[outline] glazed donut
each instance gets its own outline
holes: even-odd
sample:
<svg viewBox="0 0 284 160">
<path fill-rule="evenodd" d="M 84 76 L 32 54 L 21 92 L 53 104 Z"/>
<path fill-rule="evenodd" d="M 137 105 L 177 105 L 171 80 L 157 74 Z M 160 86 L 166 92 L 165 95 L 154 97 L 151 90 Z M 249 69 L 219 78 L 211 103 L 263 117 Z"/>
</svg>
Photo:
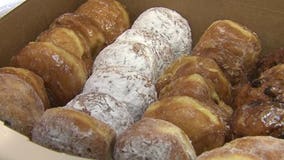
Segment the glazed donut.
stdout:
<svg viewBox="0 0 284 160">
<path fill-rule="evenodd" d="M 72 30 L 67 28 L 59 27 L 55 27 L 43 32 L 37 37 L 37 41 L 40 42 L 49 42 L 58 47 L 73 55 L 78 58 L 83 60 L 87 67 L 89 73 L 91 73 L 92 65 L 93 62 L 89 47 L 87 43 L 83 38 L 79 36 Z"/>
<path fill-rule="evenodd" d="M 156 100 L 156 93 L 154 85 L 148 78 L 136 72 L 127 71 L 120 68 L 104 68 L 106 69 L 95 70 L 91 77 L 87 81 L 84 87 L 83 93 L 87 93 L 92 92 L 108 94 L 120 102 L 126 103 L 128 107 L 126 107 L 128 111 L 135 121 L 139 119 L 149 104 Z"/>
<path fill-rule="evenodd" d="M 62 27 L 70 29 L 76 32 L 77 35 L 79 35 L 85 39 L 87 43 L 91 50 L 92 58 L 96 57 L 97 53 L 101 50 L 104 45 L 105 41 L 105 38 L 102 32 L 88 17 L 81 15 L 80 15 L 73 13 L 66 13 L 57 18 L 51 25 L 50 27 L 53 28 L 58 27 Z"/>
<path fill-rule="evenodd" d="M 173 160 L 171 159 L 180 160 L 194 160 L 196 157 L 195 152 L 192 146 L 190 141 L 186 135 L 181 129 L 174 125 L 166 121 L 155 119 L 148 118 L 144 118 L 139 121 L 128 129 L 121 135 L 117 139 L 115 146 L 114 153 L 114 159 L 119 160 L 131 159 L 152 160 Z"/>
<path fill-rule="evenodd" d="M 225 143 L 225 137 L 227 133 L 228 129 L 223 119 L 225 114 L 219 108 L 199 101 L 187 96 L 177 96 L 173 97 L 168 97 L 153 103 L 148 108 L 144 113 L 144 117 L 148 117 L 153 118 L 165 120 L 170 122 L 181 128 L 187 135 L 191 140 L 197 154 L 198 155 L 205 151 L 221 146 Z"/>
<path fill-rule="evenodd" d="M 181 15 L 174 11 L 166 8 L 160 7 L 155 7 L 147 10 L 142 13 L 136 20 L 132 26 L 132 29 L 134 29 L 150 31 L 156 34 L 160 34 L 171 46 L 171 48 L 175 57 L 176 58 L 184 54 L 189 54 L 191 51 L 192 44 L 191 33 L 191 29 L 186 19 L 184 19 Z"/>
<path fill-rule="evenodd" d="M 196 45 L 193 50 L 193 55 L 197 55 L 214 59 L 220 67 L 224 72 L 228 79 L 232 83 L 233 87 L 239 83 L 247 81 L 247 75 L 256 63 L 260 54 L 261 48 L 260 42 L 256 34 L 251 31 L 244 26 L 230 20 L 218 20 L 213 23 L 204 33 L 201 37 L 199 41 Z"/>
<path fill-rule="evenodd" d="M 118 1 L 112 0 L 88 0 L 88 1 L 79 7 L 75 12 L 76 14 L 83 15 L 90 18 L 94 24 L 96 24 L 99 29 L 103 32 L 106 39 L 106 43 L 109 44 L 113 42 L 116 38 L 118 36 L 126 29 L 129 28 L 130 23 L 129 20 L 128 14 L 124 8 Z"/>
<path fill-rule="evenodd" d="M 18 68 L 6 67 L 0 69 L 0 120 L 2 120 L 6 126 L 10 127 L 15 130 L 31 138 L 31 131 L 34 125 L 39 119 L 43 113 L 45 109 L 49 107 L 49 103 L 47 97 L 44 87 L 42 79 L 33 73 L 27 70 Z"/>
<path fill-rule="evenodd" d="M 111 159 L 112 153 L 115 137 L 115 133 L 109 126 L 98 120 L 84 113 L 68 109 L 62 108 L 54 108 L 46 111 L 40 119 L 33 129 L 32 134 L 32 141 L 36 143 L 51 149 L 67 153 L 84 157 L 98 159 L 103 160 L 107 160 Z"/>
<path fill-rule="evenodd" d="M 112 97 L 106 94 L 100 93 L 91 92 L 89 93 L 83 93 L 77 96 L 64 107 L 71 108 L 72 108 L 86 113 L 95 118 L 107 124 L 113 128 L 116 132 L 117 135 L 119 135 L 131 125 L 134 123 L 132 116 L 128 113 L 126 104 L 118 101 Z"/>
<path fill-rule="evenodd" d="M 59 48 L 49 42 L 31 42 L 25 47 L 17 55 L 12 58 L 12 64 L 15 66 L 25 68 L 30 70 L 34 72 L 43 78 L 48 94 L 52 106 L 64 105 L 76 95 L 80 92 L 87 78 L 88 74 L 86 66 L 83 61 L 65 51 L 65 50 Z"/>
<path fill-rule="evenodd" d="M 140 43 L 132 42 L 120 42 L 118 43 L 114 43 L 103 49 L 97 57 L 94 63 L 93 68 L 93 72 L 96 70 L 103 68 L 126 68 L 125 72 L 130 71 L 136 72 L 148 78 L 152 81 L 153 81 L 153 83 L 157 76 L 157 69 L 158 67 L 157 60 L 156 56 L 150 48 Z"/>
<path fill-rule="evenodd" d="M 228 160 L 226 159 L 235 160 L 280 160 L 284 158 L 284 140 L 271 137 L 267 136 L 256 136 L 254 137 L 246 137 L 237 139 L 228 143 L 222 147 L 206 152 L 201 155 L 196 159 L 198 160 Z"/>
<path fill-rule="evenodd" d="M 165 40 L 164 40 L 160 34 L 157 34 L 150 31 L 135 29 L 128 29 L 121 35 L 117 38 L 116 43 L 131 42 L 135 42 L 140 43 L 146 46 L 151 49 L 156 56 L 158 67 L 157 72 L 159 77 L 164 70 L 174 59 L 175 58 L 173 53 L 172 52 L 170 44 Z"/>
<path fill-rule="evenodd" d="M 159 79 L 156 84 L 157 93 L 159 94 L 162 88 L 163 88 L 168 84 L 174 80 L 180 78 L 178 77 L 186 76 L 197 73 L 198 74 L 209 80 L 211 80 L 218 95 L 226 104 L 230 104 L 231 102 L 231 85 L 230 83 L 224 75 L 223 73 L 214 60 L 208 58 L 196 56 L 182 56 L 171 64 L 165 71 L 164 73 Z"/>
</svg>

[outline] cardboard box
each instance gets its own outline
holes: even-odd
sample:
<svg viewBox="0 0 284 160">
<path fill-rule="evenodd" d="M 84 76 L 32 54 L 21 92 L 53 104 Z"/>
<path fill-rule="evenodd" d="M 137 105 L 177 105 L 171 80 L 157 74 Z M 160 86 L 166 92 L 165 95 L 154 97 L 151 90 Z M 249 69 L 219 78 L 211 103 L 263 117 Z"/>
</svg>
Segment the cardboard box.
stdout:
<svg viewBox="0 0 284 160">
<path fill-rule="evenodd" d="M 161 6 L 170 8 L 175 10 L 188 19 L 192 28 L 194 44 L 203 32 L 213 21 L 220 19 L 230 19 L 245 25 L 258 34 L 262 42 L 263 50 L 263 54 L 269 51 L 280 47 L 284 47 L 284 0 L 278 0 L 269 1 L 265 0 L 175 0 L 120 0 L 126 7 L 130 14 L 132 21 L 142 12 L 148 8 L 155 6 Z M 72 11 L 85 1 L 83 0 L 28 0 L 22 5 L 10 13 L 0 20 L 0 66 L 7 66 L 11 57 L 14 55 L 30 41 L 34 40 L 39 33 L 48 28 L 49 24 L 57 17 L 63 13 Z M 0 123 L 0 159 L 11 160 L 29 160 L 33 159 L 48 160 L 52 159 L 55 160 L 79 160 L 83 159 L 52 151 L 37 145 L 31 142 L 27 138 L 4 126 L 3 123 Z"/>
</svg>

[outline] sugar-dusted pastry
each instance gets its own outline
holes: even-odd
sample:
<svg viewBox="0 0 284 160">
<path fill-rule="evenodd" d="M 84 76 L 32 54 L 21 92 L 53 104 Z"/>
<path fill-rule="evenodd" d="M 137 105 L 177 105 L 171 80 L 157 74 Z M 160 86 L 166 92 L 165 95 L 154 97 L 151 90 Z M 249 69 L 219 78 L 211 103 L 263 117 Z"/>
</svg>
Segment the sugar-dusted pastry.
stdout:
<svg viewBox="0 0 284 160">
<path fill-rule="evenodd" d="M 109 126 L 98 120 L 84 113 L 68 109 L 62 108 L 54 108 L 46 111 L 40 119 L 33 129 L 32 134 L 32 141 L 36 143 L 54 150 L 63 152 L 84 157 L 89 158 L 104 160 L 111 160 L 113 147 L 115 138 L 115 132 Z"/>
<path fill-rule="evenodd" d="M 81 15 L 80 15 L 73 13 L 65 13 L 59 17 L 51 24 L 51 28 L 58 27 L 63 27 L 68 28 L 72 30 L 78 34 L 80 36 L 85 39 L 87 43 L 91 50 L 92 57 L 94 58 L 100 50 L 101 50 L 105 43 L 105 38 L 102 32 L 88 17 Z"/>
<path fill-rule="evenodd" d="M 130 42 L 134 42 L 142 44 L 146 46 L 151 49 L 156 56 L 158 66 L 157 73 L 158 71 L 158 76 L 160 76 L 164 70 L 175 58 L 174 53 L 172 53 L 171 47 L 169 43 L 164 39 L 163 39 L 161 35 L 150 31 L 135 29 L 128 29 L 121 35 L 117 38 L 116 43 Z"/>
<path fill-rule="evenodd" d="M 233 87 L 239 83 L 247 81 L 247 75 L 256 63 L 259 57 L 261 49 L 260 41 L 255 33 L 249 30 L 248 28 L 230 20 L 218 20 L 213 23 L 204 33 L 201 37 L 199 41 L 196 45 L 193 50 L 193 54 L 205 57 L 214 59 L 220 67 L 224 72 L 228 79 L 232 83 Z"/>
<path fill-rule="evenodd" d="M 94 71 L 92 75 L 87 81 L 84 87 L 83 93 L 93 92 L 102 93 L 108 94 L 117 100 L 126 104 L 127 106 L 126 108 L 133 118 L 136 120 L 140 119 L 143 113 L 150 103 L 156 100 L 156 93 L 154 85 L 147 77 L 136 72 L 128 71 L 122 68 L 106 68 Z"/>
<path fill-rule="evenodd" d="M 157 92 L 160 93 L 161 89 L 174 80 L 179 78 L 180 77 L 184 76 L 188 76 L 192 74 L 199 74 L 205 78 L 212 81 L 212 84 L 214 84 L 214 87 L 218 95 L 226 104 L 230 104 L 231 102 L 231 85 L 230 83 L 224 75 L 223 73 L 214 60 L 207 58 L 196 56 L 182 56 L 169 66 L 164 73 L 159 79 L 156 85 Z"/>
<path fill-rule="evenodd" d="M 122 68 L 122 67 L 126 69 L 125 72 L 130 71 L 135 72 L 146 77 L 152 81 L 154 82 L 155 78 L 156 80 L 158 76 L 158 70 L 157 58 L 154 52 L 150 48 L 143 44 L 135 42 L 118 42 L 110 45 L 101 51 L 99 55 L 97 57 L 94 63 L 93 67 L 93 71 L 103 68 Z"/>
<path fill-rule="evenodd" d="M 45 109 L 49 107 L 49 104 L 42 80 L 40 77 L 29 71 L 24 69 L 8 67 L 0 68 L 0 120 L 4 122 L 5 125 L 31 138 L 31 131 L 34 125 L 39 119 L 43 113 Z"/>
<path fill-rule="evenodd" d="M 280 160 L 284 159 L 284 141 L 283 139 L 279 139 L 267 136 L 255 136 L 250 137 L 246 137 L 237 139 L 226 144 L 224 146 L 204 153 L 197 158 L 197 160 Z"/>
<path fill-rule="evenodd" d="M 181 129 L 169 122 L 162 120 L 148 118 L 144 118 L 139 121 L 128 129 L 122 134 L 118 137 L 115 145 L 114 154 L 114 159 L 119 160 L 133 159 L 162 160 L 194 160 L 196 157 L 195 152 L 191 144 L 191 142 L 186 135 Z"/>
<path fill-rule="evenodd" d="M 160 34 L 171 46 L 171 48 L 175 57 L 176 58 L 184 54 L 189 54 L 191 51 L 192 44 L 191 33 L 191 29 L 188 23 L 188 21 L 175 11 L 166 8 L 160 7 L 155 7 L 147 10 L 142 13 L 136 20 L 132 26 L 132 29 L 144 30 L 153 32 L 157 34 Z"/>
<path fill-rule="evenodd" d="M 148 108 L 144 113 L 144 117 L 156 118 L 157 119 L 162 119 L 170 122 L 181 128 L 187 135 L 190 139 L 198 155 L 205 151 L 218 147 L 222 146 L 225 142 L 225 138 L 228 129 L 225 122 L 222 118 L 224 113 L 218 109 L 218 108 L 186 96 L 177 96 L 173 97 L 168 97 L 153 103 Z"/>
<path fill-rule="evenodd" d="M 65 106 L 68 108 L 71 108 L 84 112 L 97 119 L 102 121 L 110 126 L 116 131 L 117 135 L 118 135 L 124 131 L 130 126 L 134 123 L 134 121 L 132 117 L 127 110 L 127 107 L 125 103 L 121 102 L 120 102 L 111 96 L 103 93 L 90 92 L 88 93 L 83 93 L 77 96 Z"/>
<path fill-rule="evenodd" d="M 90 52 L 90 48 L 87 43 L 85 39 L 81 37 L 77 33 L 70 29 L 62 27 L 55 27 L 43 32 L 37 37 L 37 41 L 42 42 L 49 42 L 58 47 L 65 50 L 67 53 L 71 54 L 80 59 L 83 60 L 86 65 L 89 72 L 91 72 L 93 60 Z"/>
<path fill-rule="evenodd" d="M 79 7 L 75 12 L 77 14 L 86 16 L 90 18 L 97 26 L 103 32 L 106 39 L 106 43 L 109 44 L 113 42 L 122 32 L 128 28 L 130 24 L 128 14 L 124 7 L 118 1 L 114 0 L 88 0 L 88 1 Z"/>
<path fill-rule="evenodd" d="M 12 58 L 12 64 L 15 66 L 25 68 L 30 70 L 34 72 L 40 76 L 44 81 L 52 106 L 64 105 L 76 95 L 80 92 L 86 80 L 88 75 L 87 68 L 83 61 L 62 49 L 57 47 L 49 42 L 31 42 L 25 47 L 17 55 Z"/>
</svg>

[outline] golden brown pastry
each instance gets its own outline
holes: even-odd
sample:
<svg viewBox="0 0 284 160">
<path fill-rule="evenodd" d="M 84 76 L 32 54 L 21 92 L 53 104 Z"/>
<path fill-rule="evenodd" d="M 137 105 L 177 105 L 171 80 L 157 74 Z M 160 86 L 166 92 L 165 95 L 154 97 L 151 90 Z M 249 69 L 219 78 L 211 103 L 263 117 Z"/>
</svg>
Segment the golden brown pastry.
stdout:
<svg viewBox="0 0 284 160">
<path fill-rule="evenodd" d="M 82 59 L 85 63 L 87 67 L 89 73 L 91 73 L 93 60 L 90 51 L 90 49 L 85 39 L 76 34 L 77 33 L 72 30 L 67 28 L 61 27 L 55 27 L 43 32 L 37 37 L 37 41 L 42 42 L 49 42 L 58 47 L 65 50 L 68 53 L 73 55 L 79 59 Z"/>
<path fill-rule="evenodd" d="M 144 117 L 148 117 L 153 118 L 165 120 L 170 122 L 183 129 L 190 139 L 198 155 L 205 151 L 221 146 L 225 143 L 225 138 L 227 131 L 227 127 L 225 123 L 222 118 L 224 113 L 218 109 L 218 107 L 211 106 L 207 104 L 186 96 L 178 96 L 174 97 L 165 98 L 150 105 L 144 114 Z"/>
<path fill-rule="evenodd" d="M 10 67 L 0 68 L 0 120 L 4 121 L 4 124 L 29 137 L 31 137 L 31 131 L 33 126 L 37 122 L 44 111 L 44 109 L 49 107 L 46 93 L 41 78 L 29 71 L 24 69 L 14 68 Z"/>
<path fill-rule="evenodd" d="M 218 20 L 213 23 L 205 32 L 201 37 L 199 41 L 193 50 L 193 55 L 197 55 L 214 59 L 223 71 L 226 76 L 233 86 L 241 82 L 246 82 L 248 73 L 253 67 L 256 63 L 260 54 L 261 48 L 260 42 L 257 35 L 244 26 L 230 20 Z"/>
<path fill-rule="evenodd" d="M 92 158 L 102 160 L 111 160 L 112 153 L 115 137 L 115 133 L 109 126 L 98 120 L 84 113 L 72 110 L 61 108 L 54 108 L 46 111 L 35 126 L 32 132 L 32 138 L 33 142 L 37 143 L 43 146 L 59 151 L 88 158 Z"/>
<path fill-rule="evenodd" d="M 114 159 L 119 160 L 133 159 L 162 160 L 192 160 L 196 159 L 196 155 L 192 145 L 186 134 L 179 128 L 171 123 L 167 122 L 167 121 L 149 118 L 144 118 L 129 128 L 122 134 L 118 137 L 116 143 L 114 151 Z"/>
<path fill-rule="evenodd" d="M 47 109 L 50 107 L 50 106 L 47 94 L 44 86 L 44 82 L 41 77 L 40 77 L 34 73 L 28 70 L 22 68 L 8 67 L 2 67 L 4 68 L 0 68 L 0 73 L 12 74 L 17 76 L 18 77 L 22 79 L 28 83 L 34 88 L 38 95 L 41 99 L 44 105 L 44 108 Z"/>
<path fill-rule="evenodd" d="M 161 90 L 163 88 L 172 81 L 178 78 L 183 76 L 187 76 L 195 73 L 199 74 L 205 78 L 212 81 L 212 84 L 214 84 L 214 87 L 219 96 L 226 104 L 230 104 L 231 102 L 231 87 L 230 83 L 223 74 L 223 73 L 214 60 L 207 58 L 196 56 L 183 56 L 178 59 L 173 63 L 169 66 L 169 67 L 159 79 L 156 85 L 157 92 L 159 93 Z"/>
<path fill-rule="evenodd" d="M 280 160 L 284 159 L 284 141 L 283 139 L 279 139 L 267 136 L 258 136 L 254 137 L 246 137 L 234 140 L 229 143 L 228 143 L 222 147 L 206 152 L 201 155 L 196 159 L 199 160 Z"/>
<path fill-rule="evenodd" d="M 259 135 L 270 135 L 276 137 L 280 137 L 284 136 L 284 64 L 280 64 L 265 71 L 253 84 L 254 86 L 247 85 L 243 87 L 236 100 L 236 104 L 237 108 L 232 119 L 232 127 L 233 131 L 236 136 Z"/>
<path fill-rule="evenodd" d="M 105 38 L 102 32 L 88 17 L 81 15 L 80 15 L 73 13 L 66 13 L 57 18 L 51 25 L 51 28 L 58 27 L 63 27 L 68 28 L 72 30 L 85 39 L 87 43 L 91 50 L 91 54 L 93 58 L 94 59 L 99 51 L 101 50 L 104 45 L 105 41 Z"/>
<path fill-rule="evenodd" d="M 19 67 L 26 68 L 34 72 L 43 78 L 52 106 L 64 105 L 80 92 L 87 78 L 88 74 L 86 66 L 82 60 L 70 54 L 64 50 L 57 47 L 51 43 L 47 42 L 31 42 L 24 48 L 20 52 L 20 53 L 12 58 L 12 64 Z"/>
<path fill-rule="evenodd" d="M 214 86 L 211 81 L 205 78 L 198 74 L 191 74 L 193 75 L 185 76 L 181 77 L 171 82 L 162 89 L 159 94 L 159 99 L 162 99 L 166 97 L 179 96 L 188 96 L 200 101 L 207 103 L 211 105 L 217 106 L 226 113 L 227 113 L 225 117 L 226 121 L 230 121 L 229 120 L 233 112 L 232 108 L 224 103 L 219 97 L 215 90 Z"/>
<path fill-rule="evenodd" d="M 88 0 L 88 1 L 79 7 L 75 12 L 77 14 L 86 16 L 90 18 L 99 28 L 103 32 L 106 39 L 106 43 L 109 44 L 113 42 L 122 32 L 128 28 L 130 24 L 128 14 L 122 5 L 118 2 L 114 0 Z"/>
</svg>

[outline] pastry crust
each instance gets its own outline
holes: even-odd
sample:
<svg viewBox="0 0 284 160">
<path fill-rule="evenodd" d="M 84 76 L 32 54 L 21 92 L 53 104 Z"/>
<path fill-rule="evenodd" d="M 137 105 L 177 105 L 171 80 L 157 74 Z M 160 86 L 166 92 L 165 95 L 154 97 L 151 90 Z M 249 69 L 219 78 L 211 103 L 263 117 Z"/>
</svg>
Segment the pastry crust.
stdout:
<svg viewBox="0 0 284 160">
<path fill-rule="evenodd" d="M 88 93 L 80 93 L 82 94 L 76 96 L 73 100 L 68 103 L 65 107 L 70 108 L 71 108 L 84 112 L 97 119 L 102 121 L 110 126 L 116 131 L 117 135 L 119 135 L 134 123 L 134 121 L 132 117 L 127 110 L 127 104 L 124 103 L 117 100 L 111 96 L 107 94 L 101 93 L 92 92 Z"/>
<path fill-rule="evenodd" d="M 50 27 L 52 28 L 59 27 L 63 27 L 68 28 L 74 31 L 79 35 L 85 39 L 87 43 L 91 50 L 91 54 L 93 59 L 97 56 L 98 52 L 102 49 L 105 44 L 105 38 L 102 32 L 88 17 L 81 15 L 80 15 L 73 13 L 65 13 L 59 17 L 52 23 Z"/>
<path fill-rule="evenodd" d="M 68 109 L 60 108 L 54 108 L 46 111 L 41 118 L 34 128 L 32 132 L 32 140 L 36 143 L 54 150 L 61 151 L 67 153 L 84 157 L 105 160 L 111 160 L 112 153 L 115 137 L 115 133 L 109 126 L 98 120 L 84 113 Z"/>
<path fill-rule="evenodd" d="M 197 55 L 214 59 L 220 67 L 224 72 L 228 79 L 234 87 L 238 83 L 247 81 L 247 75 L 256 63 L 258 59 L 260 54 L 261 48 L 260 42 L 257 35 L 244 26 L 230 20 L 217 20 L 206 30 L 193 50 L 193 55 Z"/>
<path fill-rule="evenodd" d="M 114 0 L 88 0 L 88 1 L 79 7 L 75 12 L 76 14 L 83 15 L 89 17 L 92 21 L 92 22 L 96 24 L 102 32 L 103 32 L 106 39 L 106 43 L 109 44 L 113 42 L 120 34 L 128 28 L 130 24 L 128 14 L 122 5 L 118 2 Z"/>
<path fill-rule="evenodd" d="M 118 160 L 133 159 L 161 160 L 173 160 L 171 159 L 180 160 L 194 160 L 196 157 L 195 152 L 192 146 L 190 141 L 186 135 L 181 129 L 174 125 L 166 121 L 155 119 L 148 118 L 144 118 L 132 126 L 128 129 L 123 134 L 118 137 L 115 147 L 114 154 L 114 159 Z"/>
<path fill-rule="evenodd" d="M 48 42 L 31 42 L 24 48 L 20 52 L 20 53 L 12 58 L 12 63 L 14 66 L 26 68 L 34 72 L 43 78 L 48 94 L 50 101 L 53 106 L 57 106 L 64 105 L 76 95 L 80 92 L 87 78 L 88 74 L 86 67 L 83 61 Z"/>
<path fill-rule="evenodd" d="M 171 46 L 171 48 L 175 57 L 176 58 L 177 58 L 182 55 L 186 54 L 190 54 L 192 45 L 191 33 L 191 29 L 188 23 L 188 21 L 175 11 L 166 8 L 160 7 L 153 7 L 143 12 L 136 20 L 132 25 L 132 29 L 144 30 L 153 32 L 161 35 Z"/>
<path fill-rule="evenodd" d="M 58 47 L 65 50 L 67 52 L 80 59 L 84 61 L 87 67 L 89 73 L 91 73 L 92 65 L 93 62 L 89 47 L 85 40 L 78 35 L 72 30 L 67 28 L 61 27 L 55 27 L 43 32 L 37 37 L 37 41 L 40 42 L 49 42 Z"/>
<path fill-rule="evenodd" d="M 214 84 L 214 87 L 220 98 L 227 104 L 231 104 L 231 85 L 230 83 L 223 74 L 223 73 L 214 60 L 208 58 L 196 56 L 182 56 L 169 66 L 164 73 L 159 79 L 156 85 L 157 92 L 159 93 L 161 90 L 163 88 L 172 81 L 178 78 L 183 76 L 187 76 L 195 73 L 199 74 L 205 78 L 212 81 L 212 84 Z"/>
<path fill-rule="evenodd" d="M 46 109 L 50 108 L 50 106 L 47 94 L 44 86 L 44 82 L 41 77 L 40 77 L 34 73 L 26 69 L 21 68 L 9 67 L 2 67 L 4 68 L 0 68 L 0 73 L 3 73 L 15 75 L 19 78 L 20 78 L 31 85 L 37 93 L 38 95 L 41 99 L 44 105 L 45 110 Z"/>
<path fill-rule="evenodd" d="M 227 133 L 227 128 L 225 123 L 222 119 L 222 113 L 217 107 L 211 106 L 205 103 L 200 102 L 190 97 L 184 96 L 178 96 L 174 97 L 165 98 L 150 105 L 144 114 L 144 117 L 148 117 L 152 118 L 161 119 L 168 121 L 174 124 L 179 127 L 185 132 L 192 142 L 197 154 L 198 155 L 205 151 L 221 146 L 225 143 L 225 137 Z"/>
<path fill-rule="evenodd" d="M 271 137 L 267 136 L 255 136 L 250 137 L 246 137 L 237 139 L 228 143 L 222 147 L 206 152 L 201 155 L 196 159 L 199 160 L 229 160 L 227 159 L 234 160 L 240 160 L 238 159 L 247 160 L 279 160 L 284 158 L 284 140 Z"/>
<path fill-rule="evenodd" d="M 34 125 L 39 119 L 43 113 L 45 108 L 45 104 L 32 84 L 31 81 L 25 81 L 29 78 L 23 78 L 24 74 L 19 75 L 18 73 L 11 73 L 14 71 L 7 73 L 3 72 L 3 69 L 1 69 L 0 76 L 0 118 L 4 123 L 4 124 L 29 137 L 31 137 L 31 131 Z M 17 72 L 22 72 L 24 71 L 17 70 Z M 36 85 L 41 85 L 39 84 L 32 83 Z"/>
</svg>

